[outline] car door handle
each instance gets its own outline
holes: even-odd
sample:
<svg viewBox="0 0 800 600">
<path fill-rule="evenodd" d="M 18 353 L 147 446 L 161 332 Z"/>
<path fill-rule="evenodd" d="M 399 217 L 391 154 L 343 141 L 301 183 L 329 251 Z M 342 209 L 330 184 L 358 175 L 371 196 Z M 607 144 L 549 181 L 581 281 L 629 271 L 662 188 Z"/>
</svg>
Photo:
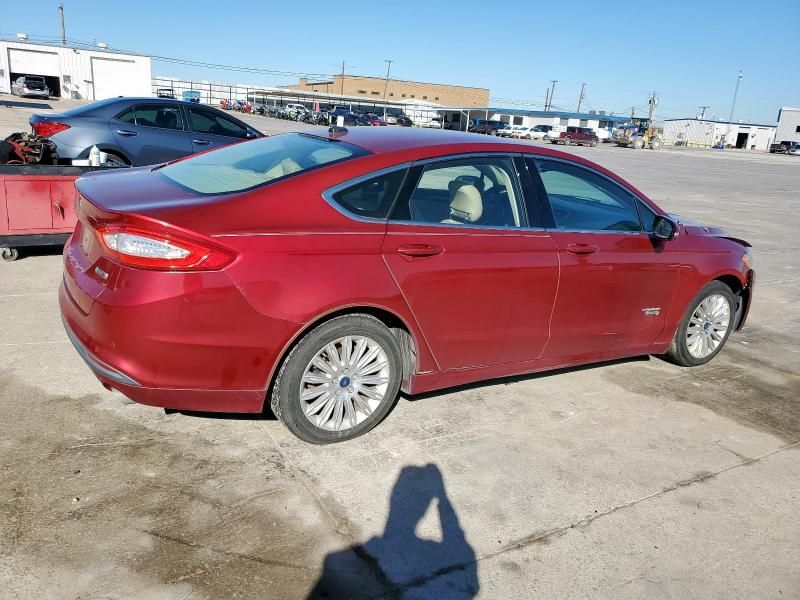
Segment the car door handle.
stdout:
<svg viewBox="0 0 800 600">
<path fill-rule="evenodd" d="M 397 250 L 397 252 L 402 255 L 412 257 L 421 257 L 432 256 L 440 254 L 444 251 L 443 247 L 438 245 L 416 244 L 401 245 Z"/>
<path fill-rule="evenodd" d="M 192 139 L 193 143 L 200 145 L 208 145 L 212 143 L 212 142 L 208 140 L 198 139 Z"/>
<path fill-rule="evenodd" d="M 117 133 L 123 136 L 133 137 L 138 135 L 138 132 L 136 132 L 128 130 L 123 130 L 120 129 L 116 130 Z"/>
<path fill-rule="evenodd" d="M 583 255 L 590 254 L 595 252 L 599 249 L 597 245 L 589 244 L 578 243 L 576 244 L 571 244 L 566 247 L 567 251 L 571 253 L 579 255 Z"/>
</svg>

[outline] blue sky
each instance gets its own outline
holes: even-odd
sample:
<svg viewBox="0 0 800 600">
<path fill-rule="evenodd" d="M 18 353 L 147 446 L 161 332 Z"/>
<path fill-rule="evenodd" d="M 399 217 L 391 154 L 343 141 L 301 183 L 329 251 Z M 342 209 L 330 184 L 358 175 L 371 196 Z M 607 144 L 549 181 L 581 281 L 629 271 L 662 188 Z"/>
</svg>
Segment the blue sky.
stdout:
<svg viewBox="0 0 800 600">
<path fill-rule="evenodd" d="M 772 123 L 781 106 L 800 106 L 800 68 L 797 27 L 800 22 L 800 0 L 666 2 L 618 1 L 500 2 L 375 2 L 366 10 L 358 7 L 367 3 L 316 2 L 226 2 L 214 1 L 170 2 L 143 0 L 122 4 L 80 0 L 64 0 L 68 38 L 103 41 L 116 48 L 169 57 L 303 73 L 335 73 L 344 59 L 351 74 L 384 75 L 386 58 L 393 58 L 392 77 L 490 88 L 494 106 L 514 106 L 516 102 L 542 102 L 550 79 L 557 79 L 554 105 L 575 110 L 581 83 L 586 82 L 585 108 L 628 113 L 632 104 L 645 113 L 648 92 L 656 91 L 659 97 L 658 117 L 694 116 L 701 104 L 712 107 L 705 114 L 727 120 L 739 68 L 745 72 L 733 119 Z M 59 35 L 57 2 L 0 0 L 0 34 Z M 217 81 L 278 85 L 296 82 L 296 77 L 256 75 L 211 70 L 153 61 L 153 74 L 197 77 Z"/>
</svg>

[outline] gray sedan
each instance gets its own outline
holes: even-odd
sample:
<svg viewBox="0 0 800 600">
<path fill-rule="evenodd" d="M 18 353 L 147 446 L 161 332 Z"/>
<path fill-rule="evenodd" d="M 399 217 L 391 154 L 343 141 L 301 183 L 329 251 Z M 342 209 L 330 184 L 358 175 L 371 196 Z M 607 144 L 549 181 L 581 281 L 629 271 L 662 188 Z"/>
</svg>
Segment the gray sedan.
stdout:
<svg viewBox="0 0 800 600">
<path fill-rule="evenodd" d="M 94 145 L 107 154 L 109 162 L 117 166 L 137 166 L 162 163 L 198 152 L 248 139 L 263 137 L 263 134 L 243 122 L 212 107 L 162 98 L 128 98 L 118 97 L 88 104 L 57 114 L 36 114 L 31 117 L 30 123 L 34 133 L 48 137 L 57 145 L 59 160 L 86 159 Z"/>
</svg>

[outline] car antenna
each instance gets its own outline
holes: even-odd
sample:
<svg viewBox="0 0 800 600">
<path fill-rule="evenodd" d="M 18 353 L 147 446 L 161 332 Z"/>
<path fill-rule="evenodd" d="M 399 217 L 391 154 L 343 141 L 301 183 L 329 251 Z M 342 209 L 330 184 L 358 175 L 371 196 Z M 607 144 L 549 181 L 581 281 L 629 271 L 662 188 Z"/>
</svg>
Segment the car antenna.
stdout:
<svg viewBox="0 0 800 600">
<path fill-rule="evenodd" d="M 340 127 L 333 125 L 328 130 L 328 137 L 331 139 L 337 139 L 347 134 L 349 130 L 345 127 Z"/>
</svg>

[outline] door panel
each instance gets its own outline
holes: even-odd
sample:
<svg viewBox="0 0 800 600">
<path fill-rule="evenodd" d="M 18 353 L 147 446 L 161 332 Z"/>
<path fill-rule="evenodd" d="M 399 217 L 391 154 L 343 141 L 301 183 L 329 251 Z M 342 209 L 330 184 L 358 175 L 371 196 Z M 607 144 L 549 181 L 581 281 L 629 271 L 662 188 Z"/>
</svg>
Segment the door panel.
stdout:
<svg viewBox="0 0 800 600">
<path fill-rule="evenodd" d="M 177 105 L 141 104 L 117 118 L 111 119 L 109 123 L 114 137 L 118 145 L 134 162 L 136 166 L 162 163 L 177 159 L 192 153 L 191 134 L 183 129 L 183 113 Z"/>
<path fill-rule="evenodd" d="M 549 336 L 549 323 L 558 282 L 558 254 L 554 241 L 546 232 L 526 228 L 529 222 L 519 178 L 519 165 L 508 156 L 492 155 L 431 162 L 411 169 L 392 213 L 382 250 L 385 261 L 414 315 L 440 368 L 444 370 L 518 362 L 539 358 Z"/>
<path fill-rule="evenodd" d="M 504 231 L 496 232 L 431 226 L 390 223 L 382 250 L 385 262 L 411 309 L 441 369 L 446 369 L 507 363 L 538 358 L 548 339 L 550 317 L 558 281 L 558 261 L 556 247 L 551 237 L 543 232 Z"/>
<path fill-rule="evenodd" d="M 75 202 L 76 192 L 74 180 L 53 180 L 51 184 L 52 216 L 53 224 L 53 228 L 69 228 L 74 227 L 77 221 L 77 217 L 75 209 Z"/>
<path fill-rule="evenodd" d="M 551 339 L 542 356 L 547 358 L 598 353 L 646 346 L 653 343 L 663 329 L 666 315 L 678 278 L 680 255 L 670 243 L 653 239 L 643 226 L 639 200 L 629 191 L 599 172 L 571 161 L 539 158 L 527 162 L 539 196 L 543 198 L 543 217 L 558 248 L 562 272 L 551 325 Z M 652 224 L 653 214 L 643 220 Z"/>
<path fill-rule="evenodd" d="M 53 225 L 50 190 L 50 181 L 46 179 L 37 180 L 31 177 L 31 181 L 11 180 L 5 181 L 5 189 L 8 220 L 8 226 L 10 230 L 44 229 L 50 229 Z"/>
<path fill-rule="evenodd" d="M 678 263 L 673 254 L 665 250 L 666 243 L 652 241 L 647 234 L 619 234 L 564 232 L 552 231 L 551 235 L 558 246 L 561 263 L 561 276 L 551 324 L 552 337 L 544 353 L 544 357 L 557 357 L 645 346 L 653 342 L 664 326 L 664 319 L 678 278 Z M 583 249 L 595 249 L 584 254 Z"/>
<path fill-rule="evenodd" d="M 189 106 L 186 110 L 192 135 L 193 152 L 202 152 L 213 148 L 217 148 L 244 140 L 247 136 L 247 130 L 235 121 L 214 111 L 201 107 Z"/>
</svg>

